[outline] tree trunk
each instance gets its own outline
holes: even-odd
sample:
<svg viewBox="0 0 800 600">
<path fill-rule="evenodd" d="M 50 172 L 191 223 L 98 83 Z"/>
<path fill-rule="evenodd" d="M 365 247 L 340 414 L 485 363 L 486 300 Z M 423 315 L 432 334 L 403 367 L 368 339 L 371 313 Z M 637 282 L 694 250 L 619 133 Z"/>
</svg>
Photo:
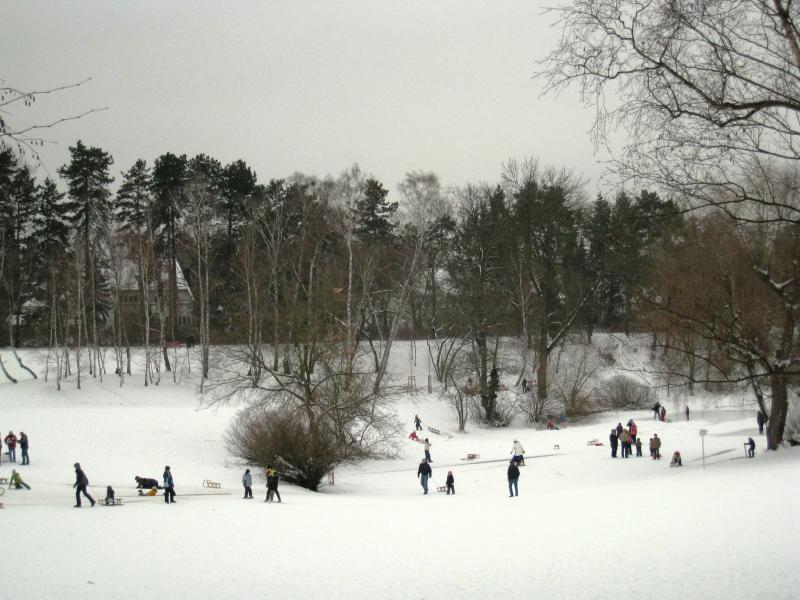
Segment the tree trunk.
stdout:
<svg viewBox="0 0 800 600">
<path fill-rule="evenodd" d="M 785 373 L 781 371 L 772 374 L 770 378 L 771 398 L 771 408 L 768 420 L 766 425 L 767 445 L 767 450 L 777 450 L 779 445 L 782 443 L 788 410 L 788 404 L 787 383 Z"/>
</svg>

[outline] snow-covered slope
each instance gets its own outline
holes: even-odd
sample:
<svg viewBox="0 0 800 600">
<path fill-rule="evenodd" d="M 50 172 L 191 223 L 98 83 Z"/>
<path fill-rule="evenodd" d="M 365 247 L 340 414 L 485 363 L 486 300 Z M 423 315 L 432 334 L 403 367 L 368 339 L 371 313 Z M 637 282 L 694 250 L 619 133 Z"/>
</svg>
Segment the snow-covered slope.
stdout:
<svg viewBox="0 0 800 600">
<path fill-rule="evenodd" d="M 800 531 L 792 503 L 800 491 L 798 449 L 765 454 L 751 410 L 705 409 L 707 398 L 691 398 L 692 420 L 656 423 L 649 412 L 604 414 L 558 431 L 535 430 L 527 427 L 485 429 L 469 424 L 466 433 L 456 433 L 453 415 L 441 400 L 420 393 L 397 398 L 400 456 L 337 470 L 336 483 L 317 494 L 282 485 L 283 504 L 264 504 L 264 476 L 256 474 L 255 501 L 241 499 L 241 467 L 225 453 L 223 435 L 236 407 L 203 409 L 188 375 L 180 385 L 166 380 L 156 387 L 143 388 L 137 377 L 120 387 L 113 376 L 101 383 L 86 377 L 80 392 L 69 382 L 57 393 L 53 384 L 22 377 L 20 384 L 0 383 L 0 430 L 29 433 L 31 466 L 17 467 L 33 490 L 6 490 L 0 519 L 8 546 L 0 570 L 8 590 L 30 598 L 96 598 L 125 600 L 161 596 L 176 598 L 485 598 L 755 598 L 798 598 L 800 589 L 794 550 Z M 633 417 L 645 442 L 655 432 L 663 439 L 663 460 L 609 458 L 608 430 Z M 127 502 L 122 507 L 73 508 L 73 463 L 80 460 L 98 497 L 110 483 Z M 161 498 L 135 497 L 133 475 L 159 477 L 166 463 L 173 468 L 179 502 L 167 506 Z M 419 414 L 432 442 L 433 478 L 431 495 L 423 496 L 415 474 L 423 446 L 405 438 L 413 428 L 413 414 Z M 513 438 L 521 440 L 529 457 L 520 477 L 520 497 L 508 498 L 506 470 Z M 435 492 L 449 469 L 455 474 L 455 497 Z M 744 459 L 743 442 L 752 435 L 758 444 L 755 460 Z M 668 457 L 675 448 L 682 452 L 685 467 L 670 469 Z M 396 361 L 398 372 L 409 363 L 407 349 L 401 346 Z M 702 468 L 699 428 L 705 428 L 706 469 Z M 203 488 L 204 478 L 223 482 L 220 491 Z M 4 455 L 0 477 L 11 471 Z M 469 452 L 481 455 L 476 461 L 463 460 Z M 597 437 L 605 446 L 586 445 Z M 26 364 L 36 359 L 23 353 Z M 6 364 L 14 358 L 3 351 Z"/>
</svg>

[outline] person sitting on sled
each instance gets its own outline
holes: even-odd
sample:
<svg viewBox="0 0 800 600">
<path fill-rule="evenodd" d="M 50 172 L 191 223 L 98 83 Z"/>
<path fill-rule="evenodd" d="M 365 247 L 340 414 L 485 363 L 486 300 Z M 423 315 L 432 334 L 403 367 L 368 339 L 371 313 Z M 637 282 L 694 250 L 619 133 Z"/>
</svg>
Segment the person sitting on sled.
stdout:
<svg viewBox="0 0 800 600">
<path fill-rule="evenodd" d="M 103 501 L 105 505 L 111 505 L 115 504 L 115 493 L 111 485 L 108 485 L 106 491 L 106 496 Z"/>
<path fill-rule="evenodd" d="M 416 430 L 415 430 L 411 432 L 408 437 L 410 440 L 417 441 L 419 442 L 420 440 L 416 432 Z"/>
<path fill-rule="evenodd" d="M 679 451 L 675 451 L 672 456 L 671 462 L 670 465 L 672 467 L 678 467 L 682 466 L 682 462 L 681 455 Z"/>
</svg>

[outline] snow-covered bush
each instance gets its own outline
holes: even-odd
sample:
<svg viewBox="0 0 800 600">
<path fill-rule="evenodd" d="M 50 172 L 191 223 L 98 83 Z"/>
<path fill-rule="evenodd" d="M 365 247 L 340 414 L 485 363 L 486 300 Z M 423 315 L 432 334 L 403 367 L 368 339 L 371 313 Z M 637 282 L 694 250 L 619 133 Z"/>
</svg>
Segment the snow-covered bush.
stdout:
<svg viewBox="0 0 800 600">
<path fill-rule="evenodd" d="M 639 382 L 632 378 L 621 374 L 617 374 L 608 381 L 603 387 L 601 394 L 601 401 L 605 408 L 612 409 L 637 408 L 643 409 L 652 407 L 656 400 L 656 396 L 652 389 L 648 386 Z"/>
<path fill-rule="evenodd" d="M 343 458 L 333 433 L 318 431 L 316 435 L 311 435 L 308 421 L 300 413 L 278 408 L 268 410 L 252 406 L 240 412 L 229 428 L 226 437 L 226 444 L 229 451 L 249 464 L 264 468 L 270 464 L 274 466 L 283 480 L 316 491 L 323 479 Z"/>
</svg>

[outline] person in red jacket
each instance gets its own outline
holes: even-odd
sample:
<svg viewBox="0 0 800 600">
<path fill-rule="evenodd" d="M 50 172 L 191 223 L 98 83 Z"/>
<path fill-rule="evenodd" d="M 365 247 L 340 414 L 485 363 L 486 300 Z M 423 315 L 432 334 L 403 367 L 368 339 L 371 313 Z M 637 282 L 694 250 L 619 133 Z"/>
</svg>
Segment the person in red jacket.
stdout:
<svg viewBox="0 0 800 600">
<path fill-rule="evenodd" d="M 14 431 L 9 431 L 8 435 L 5 438 L 5 442 L 8 448 L 9 457 L 11 462 L 16 462 L 16 452 L 17 438 L 13 432 Z"/>
</svg>

